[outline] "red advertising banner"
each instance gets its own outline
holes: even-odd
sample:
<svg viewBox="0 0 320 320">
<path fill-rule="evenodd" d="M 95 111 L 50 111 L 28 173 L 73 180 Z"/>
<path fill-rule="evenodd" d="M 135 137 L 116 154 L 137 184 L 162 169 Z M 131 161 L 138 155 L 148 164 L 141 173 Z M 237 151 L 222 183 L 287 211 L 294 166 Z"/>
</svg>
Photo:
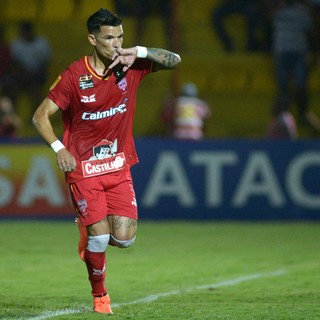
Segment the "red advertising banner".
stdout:
<svg viewBox="0 0 320 320">
<path fill-rule="evenodd" d="M 43 144 L 0 144 L 0 217 L 23 217 L 27 216 L 38 217 L 56 217 L 73 216 L 75 215 L 70 198 L 68 189 L 64 179 L 64 174 L 59 171 L 55 163 L 56 159 L 54 154 L 50 148 Z"/>
</svg>

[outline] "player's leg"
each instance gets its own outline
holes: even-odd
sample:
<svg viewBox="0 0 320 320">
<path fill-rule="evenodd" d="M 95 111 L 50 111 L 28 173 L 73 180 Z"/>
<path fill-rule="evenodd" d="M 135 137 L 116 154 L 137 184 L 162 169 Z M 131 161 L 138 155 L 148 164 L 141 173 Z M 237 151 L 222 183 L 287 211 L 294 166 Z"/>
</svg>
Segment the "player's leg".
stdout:
<svg viewBox="0 0 320 320">
<path fill-rule="evenodd" d="M 123 248 L 128 247 L 134 243 L 137 227 L 137 206 L 130 171 L 128 169 L 112 176 L 108 175 L 100 177 L 99 181 L 106 191 L 103 194 L 105 205 L 108 209 L 108 213 L 107 218 L 101 220 L 93 224 L 88 226 L 88 246 L 85 252 L 85 259 L 92 287 L 92 293 L 94 296 L 94 311 L 108 314 L 112 313 L 109 296 L 105 287 L 104 287 L 106 260 L 101 260 L 105 257 L 104 251 L 106 250 L 108 243 Z M 110 214 L 117 211 L 119 215 Z M 105 292 L 104 294 L 97 296 L 101 292 Z M 99 201 L 100 205 L 104 201 Z M 100 260 L 94 260 L 99 258 Z"/>
<path fill-rule="evenodd" d="M 85 251 L 85 260 L 92 289 L 92 295 L 95 297 L 100 297 L 104 296 L 108 292 L 105 286 L 106 266 L 106 257 L 105 253 L 110 237 L 110 231 L 108 222 L 106 218 L 98 222 L 87 227 L 88 233 L 88 243 L 87 247 Z"/>
<path fill-rule="evenodd" d="M 110 229 L 107 217 L 107 205 L 103 188 L 100 184 L 98 179 L 94 178 L 89 178 L 71 185 L 70 188 L 72 197 L 76 210 L 79 215 L 79 219 L 83 233 L 87 232 L 87 242 L 84 251 L 84 260 L 86 264 L 89 278 L 94 298 L 94 311 L 108 314 L 112 313 L 110 305 L 110 300 L 105 286 L 106 268 L 106 257 L 105 253 L 110 237 Z M 86 241 L 82 241 L 84 246 Z"/>
<path fill-rule="evenodd" d="M 111 215 L 108 216 L 110 228 L 110 244 L 116 246 L 120 248 L 127 248 L 133 245 L 136 237 L 137 227 L 137 220 L 132 218 L 127 217 L 123 216 Z"/>
<path fill-rule="evenodd" d="M 88 243 L 88 237 L 87 228 L 86 226 L 82 226 L 81 222 L 80 217 L 78 217 L 75 219 L 75 223 L 77 224 L 79 231 L 80 239 L 79 237 L 78 248 L 78 253 L 80 257 L 84 262 L 85 260 L 85 251 L 87 247 Z"/>
<path fill-rule="evenodd" d="M 95 312 L 103 313 L 108 314 L 112 314 L 109 295 L 107 293 L 107 289 L 105 285 L 106 271 L 106 256 L 105 252 L 107 248 L 110 238 L 110 232 L 109 223 L 107 218 L 105 218 L 87 227 L 88 235 L 88 243 L 87 247 L 85 251 L 85 260 L 92 289 L 92 294 L 94 298 L 93 308 Z"/>
<path fill-rule="evenodd" d="M 114 175 L 114 186 L 108 190 L 106 195 L 108 206 L 108 218 L 110 229 L 110 240 L 109 244 L 121 248 L 126 248 L 131 246 L 135 240 L 137 229 L 138 212 L 137 211 L 137 203 L 130 170 L 128 166 L 118 175 Z"/>
</svg>

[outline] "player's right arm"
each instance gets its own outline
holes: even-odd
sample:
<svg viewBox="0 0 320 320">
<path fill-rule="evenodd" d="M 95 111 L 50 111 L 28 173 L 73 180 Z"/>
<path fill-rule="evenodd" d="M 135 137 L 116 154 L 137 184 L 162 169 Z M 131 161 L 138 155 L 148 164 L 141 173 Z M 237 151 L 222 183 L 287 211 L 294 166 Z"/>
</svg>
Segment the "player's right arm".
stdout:
<svg viewBox="0 0 320 320">
<path fill-rule="evenodd" d="M 74 157 L 62 144 L 54 132 L 50 119 L 51 116 L 57 112 L 60 108 L 51 100 L 46 97 L 36 110 L 33 116 L 32 122 L 34 126 L 45 141 L 48 145 L 52 147 L 52 144 L 58 142 L 58 145 L 63 146 L 56 152 L 57 160 L 57 164 L 60 170 L 66 172 L 71 172 L 75 170 L 76 166 L 76 161 Z"/>
</svg>

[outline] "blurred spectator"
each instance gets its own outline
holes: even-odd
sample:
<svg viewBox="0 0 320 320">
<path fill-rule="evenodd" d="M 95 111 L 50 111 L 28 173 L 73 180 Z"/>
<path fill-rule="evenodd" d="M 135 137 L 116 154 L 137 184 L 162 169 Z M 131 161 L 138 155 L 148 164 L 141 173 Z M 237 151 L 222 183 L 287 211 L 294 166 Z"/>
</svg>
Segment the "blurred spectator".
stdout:
<svg viewBox="0 0 320 320">
<path fill-rule="evenodd" d="M 26 21 L 22 21 L 19 26 L 19 37 L 13 41 L 11 45 L 11 52 L 14 63 L 14 75 L 15 83 L 13 99 L 14 104 L 23 92 L 29 95 L 32 103 L 35 109 L 40 103 L 43 96 L 43 89 L 46 84 L 48 75 L 48 67 L 51 57 L 51 49 L 48 41 L 44 37 L 38 36 L 35 33 L 33 23 Z"/>
<path fill-rule="evenodd" d="M 133 2 L 135 1 L 129 0 L 114 0 L 115 7 L 116 9 L 114 10 L 120 14 L 120 15 L 124 17 L 128 17 L 133 15 Z M 75 0 L 78 1 L 83 1 L 81 0 Z"/>
<path fill-rule="evenodd" d="M 169 0 L 164 1 L 162 0 L 133 0 L 133 12 L 135 16 L 136 26 L 135 43 L 139 43 L 144 37 L 146 31 L 151 29 L 147 28 L 146 19 L 151 16 L 155 15 L 160 17 L 162 21 L 163 25 L 164 32 L 168 42 L 167 45 L 169 50 L 173 50 L 174 46 L 173 35 L 175 28 L 173 24 L 173 19 L 172 15 L 173 11 L 173 1 Z"/>
<path fill-rule="evenodd" d="M 235 49 L 234 43 L 227 31 L 226 24 L 226 20 L 229 16 L 237 14 L 241 15 L 245 18 L 246 24 L 246 49 L 249 51 L 256 51 L 260 49 L 259 41 L 257 38 L 257 29 L 259 28 L 261 20 L 260 1 L 256 0 L 223 0 L 219 5 L 215 6 L 212 15 L 212 24 L 215 31 L 218 37 L 222 44 L 225 51 L 230 52 L 234 51 Z"/>
<path fill-rule="evenodd" d="M 0 87 L 0 138 L 12 138 L 16 137 L 20 128 L 21 128 L 22 122 L 21 120 L 15 112 L 13 104 L 10 98 L 4 94 L 4 93 Z"/>
<path fill-rule="evenodd" d="M 316 54 L 311 55 L 314 60 L 310 61 L 312 65 L 316 65 L 318 57 L 317 53 L 319 53 L 320 41 L 320 0 L 308 0 L 311 2 L 309 2 L 313 19 L 314 25 L 313 23 L 313 28 L 311 36 L 311 51 Z"/>
<path fill-rule="evenodd" d="M 170 100 L 165 104 L 162 116 L 167 125 L 167 134 L 173 138 L 187 140 L 201 140 L 204 136 L 204 121 L 209 118 L 211 112 L 207 102 L 198 97 L 198 89 L 196 85 L 192 83 L 186 83 L 182 85 L 180 96 Z"/>
<path fill-rule="evenodd" d="M 310 45 L 309 41 L 313 25 L 312 15 L 308 7 L 303 1 L 295 0 L 282 0 L 274 9 L 272 18 L 273 32 L 273 52 L 277 89 L 277 94 L 272 111 L 273 117 L 277 117 L 281 114 L 290 110 L 293 99 L 296 103 L 297 109 L 298 123 L 309 126 L 320 133 L 320 122 L 317 116 L 309 110 L 309 95 L 308 91 L 309 69 L 308 61 L 310 50 Z M 294 99 L 290 96 L 293 92 Z"/>
<path fill-rule="evenodd" d="M 174 1 L 170 0 L 115 0 L 116 11 L 125 16 L 133 15 L 135 22 L 135 26 L 134 43 L 143 45 L 143 40 L 147 31 L 149 30 L 147 20 L 152 16 L 157 16 L 161 18 L 163 25 L 164 32 L 168 42 L 167 47 L 172 51 L 175 47 L 174 34 L 174 30 L 178 27 L 174 25 L 174 19 L 173 15 L 174 11 L 173 4 Z M 156 35 L 153 33 L 154 37 Z"/>
<path fill-rule="evenodd" d="M 6 32 L 5 27 L 4 25 L 0 25 L 0 87 L 5 89 L 5 91 L 9 92 L 10 90 L 10 83 L 12 82 L 12 78 L 11 75 L 13 63 L 12 64 L 12 59 L 10 51 L 10 45 L 6 38 Z"/>
<path fill-rule="evenodd" d="M 274 139 L 290 139 L 292 140 L 297 138 L 298 136 L 295 118 L 294 117 L 291 112 L 287 111 L 284 111 L 277 115 L 273 117 L 273 118 L 268 127 L 267 132 L 267 138 Z"/>
</svg>

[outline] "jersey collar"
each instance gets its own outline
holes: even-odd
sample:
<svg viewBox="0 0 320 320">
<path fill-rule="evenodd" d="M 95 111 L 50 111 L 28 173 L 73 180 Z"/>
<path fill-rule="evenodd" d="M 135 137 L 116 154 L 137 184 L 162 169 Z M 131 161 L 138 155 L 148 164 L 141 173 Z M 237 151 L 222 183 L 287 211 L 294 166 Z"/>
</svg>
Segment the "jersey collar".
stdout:
<svg viewBox="0 0 320 320">
<path fill-rule="evenodd" d="M 85 63 L 87 68 L 90 72 L 92 75 L 100 80 L 108 80 L 110 76 L 110 72 L 109 75 L 106 77 L 104 77 L 96 73 L 96 72 L 92 67 L 90 63 L 89 56 L 85 56 L 84 59 L 85 59 Z"/>
</svg>

